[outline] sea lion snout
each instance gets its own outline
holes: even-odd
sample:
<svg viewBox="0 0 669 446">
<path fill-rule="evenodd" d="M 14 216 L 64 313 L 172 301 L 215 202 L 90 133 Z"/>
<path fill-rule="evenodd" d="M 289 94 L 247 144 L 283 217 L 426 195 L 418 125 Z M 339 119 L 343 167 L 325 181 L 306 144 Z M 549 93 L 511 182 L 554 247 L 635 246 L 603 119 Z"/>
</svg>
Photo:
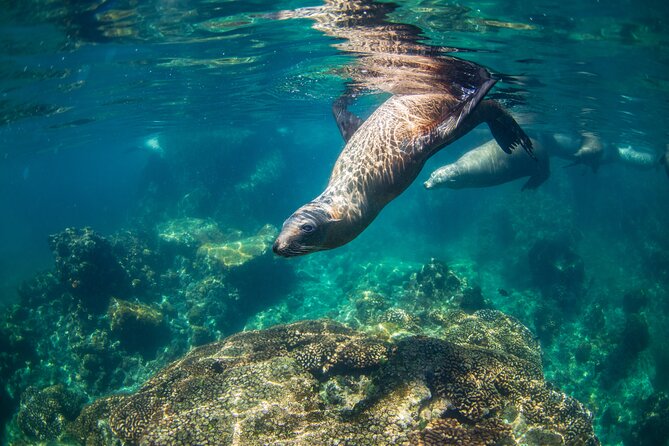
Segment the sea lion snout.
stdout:
<svg viewBox="0 0 669 446">
<path fill-rule="evenodd" d="M 424 187 L 427 189 L 431 189 L 440 188 L 446 186 L 448 187 L 450 183 L 452 183 L 454 178 L 457 176 L 454 168 L 451 164 L 447 166 L 444 166 L 434 171 L 430 176 L 424 183 Z"/>
<path fill-rule="evenodd" d="M 284 257 L 293 257 L 302 254 L 302 249 L 300 249 L 299 238 L 299 234 L 291 227 L 286 228 L 286 223 L 284 227 L 274 243 L 272 249 L 276 255 Z"/>
<path fill-rule="evenodd" d="M 282 229 L 273 246 L 273 250 L 275 254 L 285 257 L 292 257 L 302 255 L 321 250 L 327 249 L 326 244 L 327 229 L 331 220 L 330 216 L 321 204 L 311 202 L 299 209 L 284 222 Z"/>
<path fill-rule="evenodd" d="M 272 249 L 275 254 L 280 256 L 287 257 L 287 249 L 289 245 L 284 241 L 280 239 L 277 239 L 274 243 Z"/>
</svg>

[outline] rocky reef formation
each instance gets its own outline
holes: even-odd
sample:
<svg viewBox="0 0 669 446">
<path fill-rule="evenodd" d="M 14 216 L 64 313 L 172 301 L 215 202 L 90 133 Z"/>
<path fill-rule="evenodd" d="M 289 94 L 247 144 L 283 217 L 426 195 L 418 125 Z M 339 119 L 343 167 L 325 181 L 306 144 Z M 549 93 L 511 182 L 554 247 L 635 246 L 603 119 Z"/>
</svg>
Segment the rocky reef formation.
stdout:
<svg viewBox="0 0 669 446">
<path fill-rule="evenodd" d="M 669 424 L 669 396 L 662 392 L 658 392 L 645 399 L 642 406 L 642 414 L 641 421 L 632 428 L 625 439 L 625 444 L 644 446 L 661 445 L 665 445 L 669 443 L 669 431 L 666 429 Z"/>
<path fill-rule="evenodd" d="M 198 249 L 198 255 L 204 258 L 208 261 L 213 261 L 217 262 L 224 268 L 230 268 L 240 266 L 265 254 L 271 246 L 278 232 L 272 225 L 266 225 L 255 235 L 237 240 L 218 243 L 204 243 Z"/>
<path fill-rule="evenodd" d="M 86 400 L 85 396 L 66 389 L 64 385 L 60 384 L 41 389 L 30 387 L 22 394 L 20 408 L 17 417 L 17 422 L 21 430 L 30 441 L 42 441 L 53 440 L 63 433 L 66 425 L 76 418 Z"/>
<path fill-rule="evenodd" d="M 135 303 L 113 298 L 108 309 L 108 313 L 110 333 L 117 339 L 126 350 L 139 352 L 146 356 L 154 354 L 160 346 L 166 344 L 169 340 L 169 331 L 163 313 L 157 308 L 141 303 Z"/>
<path fill-rule="evenodd" d="M 459 328 L 442 338 L 406 337 L 394 343 L 356 331 L 333 321 L 307 321 L 234 335 L 224 340 L 198 348 L 154 376 L 134 394 L 114 396 L 97 401 L 86 408 L 71 426 L 71 433 L 83 444 L 112 444 L 118 440 L 134 444 L 267 444 L 281 442 L 288 444 L 418 444 L 422 445 L 453 444 L 482 445 L 509 444 L 542 445 L 598 445 L 591 426 L 591 414 L 579 403 L 544 383 L 538 344 L 522 325 L 497 311 L 483 310 L 462 318 Z"/>
<path fill-rule="evenodd" d="M 107 236 L 88 228 L 69 228 L 50 237 L 49 242 L 54 254 L 55 268 L 26 281 L 19 290 L 19 303 L 12 305 L 0 317 L 0 374 L 3 384 L 0 422 L 4 425 L 14 412 L 14 419 L 9 437 L 11 442 L 53 440 L 61 433 L 63 423 L 77 415 L 79 409 L 62 409 L 67 398 L 55 397 L 54 388 L 78 395 L 85 401 L 121 389 L 136 386 L 158 370 L 193 347 L 219 338 L 240 329 L 253 308 L 275 299 L 283 281 L 277 280 L 276 292 L 269 290 L 259 298 L 242 279 L 272 270 L 274 259 L 261 245 L 275 229 L 267 226 L 253 236 L 236 230 L 222 230 L 211 220 L 180 219 L 161 224 L 153 231 L 123 231 Z M 228 244 L 237 248 L 224 254 L 228 265 L 197 253 L 200 247 L 208 243 Z M 291 275 L 280 268 L 275 269 L 289 280 Z"/>
<path fill-rule="evenodd" d="M 434 259 L 423 265 L 391 263 L 356 266 L 356 270 L 334 263 L 321 272 L 322 262 L 308 263 L 295 272 L 284 262 L 278 265 L 267 249 L 276 229 L 267 226 L 254 233 L 220 229 L 213 221 L 189 218 L 164 222 L 148 233 L 121 232 L 106 237 L 89 229 L 69 229 L 51 238 L 57 269 L 36 276 L 21 287 L 21 302 L 4 314 L 0 326 L 0 373 L 6 383 L 8 417 L 14 412 L 7 439 L 14 444 L 29 444 L 36 441 L 93 444 L 244 443 L 332 444 L 336 441 L 358 444 L 597 444 L 588 410 L 544 382 L 539 343 L 521 323 L 490 308 L 492 303 L 461 273 Z M 192 348 L 238 331 L 244 323 L 262 330 L 239 333 L 193 350 L 177 362 L 163 368 Z M 321 318 L 326 313 L 332 320 L 313 320 L 266 328 L 311 314 Z M 290 289 L 294 275 L 301 280 L 299 288 Z M 84 401 L 95 401 L 81 411 Z"/>
<path fill-rule="evenodd" d="M 135 389 L 192 348 L 223 338 L 244 328 L 262 330 L 275 325 L 325 317 L 351 328 L 343 328 L 356 343 L 383 347 L 385 354 L 361 368 L 329 358 L 334 347 L 320 348 L 326 340 L 314 338 L 290 349 L 275 344 L 276 355 L 266 360 L 278 369 L 257 372 L 259 377 L 284 385 L 279 364 L 307 399 L 318 402 L 318 423 L 338 426 L 355 433 L 363 416 L 380 423 L 381 402 L 395 396 L 389 375 L 416 372 L 410 367 L 397 371 L 400 359 L 428 364 L 424 354 L 413 357 L 406 352 L 438 345 L 435 355 L 471 364 L 471 351 L 503 352 L 505 360 L 495 367 L 512 367 L 517 362 L 539 365 L 539 372 L 527 381 L 574 396 L 596 412 L 592 422 L 604 444 L 651 444 L 662 440 L 669 378 L 669 358 L 661 340 L 666 337 L 666 289 L 646 282 L 602 288 L 610 282 L 595 275 L 583 240 L 554 234 L 538 234 L 515 261 L 521 277 L 507 283 L 467 258 L 447 263 L 432 259 L 423 264 L 394 258 L 361 264 L 354 253 L 335 253 L 327 263 L 317 256 L 290 262 L 274 260 L 268 248 L 275 228 L 259 225 L 248 231 L 224 228 L 211 219 L 183 218 L 165 221 L 147 230 L 102 235 L 90 229 L 69 229 L 51 238 L 56 264 L 53 270 L 38 274 L 20 288 L 20 301 L 0 315 L 0 376 L 3 380 L 1 420 L 8 423 L 7 439 L 11 444 L 80 440 L 87 431 L 91 442 L 127 438 L 111 429 L 111 413 L 141 394 L 118 395 Z M 422 409 L 414 416 L 408 403 L 393 398 L 393 404 L 404 408 L 401 424 L 408 415 L 418 427 L 404 441 L 415 444 L 513 444 L 564 444 L 567 434 L 554 427 L 562 415 L 552 416 L 543 424 L 525 419 L 530 410 L 520 405 L 527 397 L 514 394 L 492 378 L 473 374 L 476 385 L 455 375 L 445 375 L 437 363 L 429 363 L 415 380 L 429 390 L 429 398 L 406 392 Z M 468 392 L 479 392 L 489 380 L 500 394 L 482 409 L 484 417 L 456 405 L 457 398 L 438 387 L 441 379 Z M 290 422 L 277 415 L 280 402 L 265 405 L 257 400 L 246 409 L 234 405 L 236 415 L 262 409 L 298 432 L 311 432 L 296 405 Z M 513 318 L 496 316 L 492 307 L 513 315 L 531 328 L 532 334 Z M 239 378 L 240 383 L 262 363 L 253 359 Z M 84 401 L 97 401 L 82 415 L 76 418 Z M 233 356 L 229 360 L 227 371 L 242 367 Z M 474 361 L 488 367 L 495 355 Z M 334 322 L 317 322 L 331 328 L 339 326 Z M 542 343 L 541 354 L 532 332 Z M 448 403 L 435 410 L 437 400 Z M 262 423 L 249 415 L 248 422 Z M 117 395 L 101 401 L 101 395 Z"/>
</svg>

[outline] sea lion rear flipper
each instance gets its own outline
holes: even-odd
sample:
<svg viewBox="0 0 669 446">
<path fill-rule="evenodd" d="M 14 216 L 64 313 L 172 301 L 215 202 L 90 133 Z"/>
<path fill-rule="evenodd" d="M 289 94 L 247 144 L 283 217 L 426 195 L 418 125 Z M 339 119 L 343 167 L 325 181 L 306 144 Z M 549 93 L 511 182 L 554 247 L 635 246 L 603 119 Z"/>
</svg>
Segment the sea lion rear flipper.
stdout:
<svg viewBox="0 0 669 446">
<path fill-rule="evenodd" d="M 520 146 L 533 158 L 536 159 L 532 150 L 533 147 L 530 139 L 521 128 L 510 113 L 506 110 L 498 103 L 492 100 L 483 100 L 480 105 L 485 121 L 488 125 L 494 138 L 503 150 L 508 153 Z"/>
<path fill-rule="evenodd" d="M 548 156 L 544 153 L 544 158 L 540 158 L 538 161 L 540 165 L 538 170 L 535 174 L 531 176 L 521 189 L 522 191 L 529 190 L 527 189 L 533 190 L 537 188 L 542 184 L 549 178 L 550 174 L 550 165 Z"/>
<path fill-rule="evenodd" d="M 352 96 L 345 94 L 335 101 L 332 108 L 333 114 L 341 134 L 345 141 L 348 142 L 350 138 L 364 122 L 361 118 L 360 118 L 346 109 L 352 100 Z"/>
</svg>

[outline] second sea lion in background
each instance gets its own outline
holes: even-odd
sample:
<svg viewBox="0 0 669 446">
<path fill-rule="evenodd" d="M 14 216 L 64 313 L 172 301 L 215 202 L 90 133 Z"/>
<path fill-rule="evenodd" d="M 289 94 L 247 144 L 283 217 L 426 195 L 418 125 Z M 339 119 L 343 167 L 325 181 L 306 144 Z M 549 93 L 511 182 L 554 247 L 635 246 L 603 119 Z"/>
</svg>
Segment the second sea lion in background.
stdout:
<svg viewBox="0 0 669 446">
<path fill-rule="evenodd" d="M 657 168 L 658 160 L 657 152 L 652 153 L 648 151 L 636 149 L 629 145 L 625 146 L 619 146 L 615 148 L 617 159 L 620 163 L 639 169 L 644 170 L 655 168 Z"/>
<path fill-rule="evenodd" d="M 583 132 L 581 145 L 577 152 L 572 155 L 573 162 L 565 167 L 569 167 L 581 164 L 588 165 L 595 173 L 604 160 L 604 147 L 599 137 L 590 132 Z"/>
<path fill-rule="evenodd" d="M 535 160 L 523 151 L 518 150 L 508 154 L 502 152 L 495 140 L 491 140 L 486 143 L 471 150 L 463 155 L 455 162 L 444 166 L 434 171 L 424 184 L 427 189 L 446 187 L 453 189 L 489 187 L 509 182 L 520 178 L 530 176 L 529 180 L 523 185 L 522 190 L 538 188 L 550 175 L 549 162 L 549 157 L 542 144 L 533 140 L 533 152 Z"/>
</svg>

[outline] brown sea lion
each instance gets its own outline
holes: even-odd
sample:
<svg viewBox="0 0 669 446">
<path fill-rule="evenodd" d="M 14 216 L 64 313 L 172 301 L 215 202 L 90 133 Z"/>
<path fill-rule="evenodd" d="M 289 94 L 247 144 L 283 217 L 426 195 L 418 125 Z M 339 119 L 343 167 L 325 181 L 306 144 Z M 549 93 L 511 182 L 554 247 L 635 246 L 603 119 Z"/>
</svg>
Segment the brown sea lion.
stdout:
<svg viewBox="0 0 669 446">
<path fill-rule="evenodd" d="M 462 136 L 482 122 L 487 123 L 501 148 L 507 151 L 520 146 L 529 151 L 533 144 L 510 115 L 495 102 L 481 99 L 494 82 L 489 78 L 469 101 L 461 102 L 448 95 L 430 94 L 393 96 L 380 106 L 352 135 L 336 162 L 326 189 L 316 198 L 300 208 L 286 220 L 273 248 L 276 254 L 289 257 L 338 247 L 352 240 L 368 226 L 384 206 L 406 189 L 415 179 L 427 159 L 439 150 Z"/>
<path fill-rule="evenodd" d="M 423 185 L 428 189 L 443 187 L 454 189 L 488 187 L 503 184 L 524 177 L 530 176 L 527 182 L 523 185 L 522 190 L 535 189 L 547 179 L 550 174 L 548 154 L 544 150 L 543 145 L 533 140 L 533 153 L 537 159 L 532 158 L 522 151 L 515 151 L 511 154 L 506 154 L 501 151 L 496 141 L 492 140 L 467 152 L 456 161 L 434 171 Z"/>
<path fill-rule="evenodd" d="M 338 247 L 352 240 L 366 228 L 386 204 L 403 192 L 414 180 L 428 158 L 485 121 L 502 149 L 508 152 L 519 146 L 530 152 L 531 142 L 511 116 L 496 102 L 482 99 L 495 83 L 487 70 L 473 63 L 444 55 L 445 48 L 425 45 L 419 28 L 390 21 L 387 17 L 397 6 L 393 4 L 362 0 L 326 0 L 323 6 L 273 14 L 276 19 L 305 18 L 315 20 L 314 28 L 338 39 L 334 45 L 341 50 L 355 55 L 354 61 L 343 70 L 350 80 L 345 93 L 333 106 L 334 115 L 346 144 L 334 166 L 327 187 L 318 197 L 301 207 L 286 220 L 273 248 L 276 254 L 289 257 Z M 348 111 L 347 107 L 360 93 L 384 91 L 392 95 L 364 121 Z"/>
</svg>

